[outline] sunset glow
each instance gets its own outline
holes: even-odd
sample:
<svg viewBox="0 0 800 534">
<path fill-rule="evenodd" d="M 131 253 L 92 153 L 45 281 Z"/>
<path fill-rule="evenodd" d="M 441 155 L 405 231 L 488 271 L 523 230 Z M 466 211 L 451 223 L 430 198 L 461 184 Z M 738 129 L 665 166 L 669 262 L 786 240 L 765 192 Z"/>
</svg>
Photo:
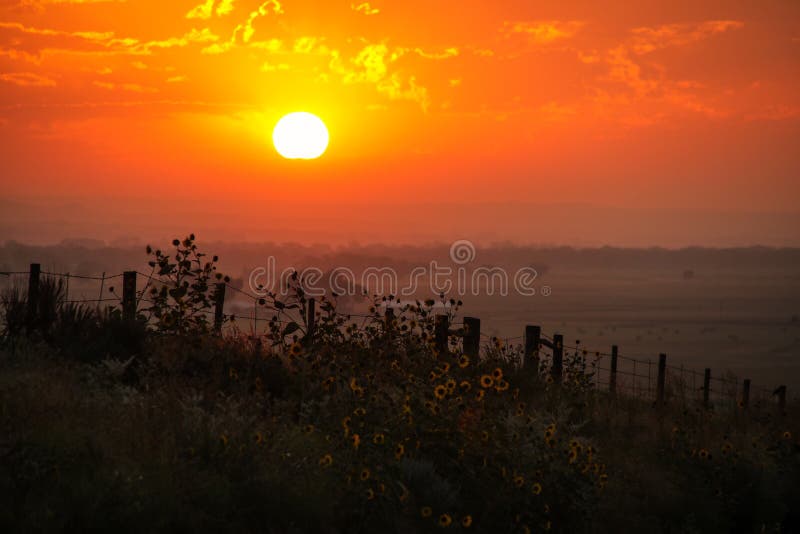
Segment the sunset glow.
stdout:
<svg viewBox="0 0 800 534">
<path fill-rule="evenodd" d="M 387 201 L 407 211 L 431 202 L 452 205 L 457 217 L 432 212 L 429 219 L 377 229 L 371 239 L 451 239 L 477 219 L 466 215 L 469 206 L 518 202 L 528 207 L 501 210 L 503 216 L 533 217 L 540 211 L 530 206 L 583 206 L 564 223 L 548 216 L 499 230 L 485 238 L 562 242 L 585 237 L 587 242 L 687 244 L 750 243 L 775 238 L 773 218 L 795 212 L 800 193 L 798 143 L 800 136 L 800 3 L 783 1 L 714 3 L 657 1 L 610 7 L 584 2 L 549 3 L 525 0 L 497 2 L 367 2 L 296 0 L 82 0 L 14 0 L 0 4 L 0 149 L 4 196 L 27 205 L 45 201 L 56 218 L 69 217 L 69 210 L 53 201 L 93 205 L 100 196 L 131 207 L 112 216 L 136 222 L 135 236 L 160 230 L 142 225 L 141 197 L 162 202 L 176 194 L 199 201 L 211 199 L 230 232 L 242 235 L 268 223 L 258 206 L 267 198 L 300 219 L 287 238 L 312 239 L 318 228 L 305 223 L 335 204 L 360 207 L 336 213 L 336 222 L 351 230 L 365 228 L 358 215 L 371 205 Z M 313 167 L 289 163 L 268 145 L 276 122 L 289 111 L 307 109 L 322 117 L 336 141 Z M 653 215 L 675 218 L 676 210 L 688 211 L 702 229 L 724 216 L 728 222 L 696 239 L 677 226 L 652 228 Z M 110 222 L 108 215 L 81 210 L 85 219 L 70 225 L 70 235 L 85 235 Z M 15 235 L 31 230 L 1 219 L 0 230 Z M 186 222 L 221 229 L 197 211 Z"/>
</svg>

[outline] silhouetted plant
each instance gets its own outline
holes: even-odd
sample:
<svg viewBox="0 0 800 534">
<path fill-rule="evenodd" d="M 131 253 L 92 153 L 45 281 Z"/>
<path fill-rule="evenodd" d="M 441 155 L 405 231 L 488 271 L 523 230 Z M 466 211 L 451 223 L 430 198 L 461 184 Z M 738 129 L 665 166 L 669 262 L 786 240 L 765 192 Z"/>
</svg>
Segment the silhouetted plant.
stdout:
<svg viewBox="0 0 800 534">
<path fill-rule="evenodd" d="M 173 239 L 174 253 L 169 255 L 158 249 L 154 249 L 148 245 L 147 254 L 153 258 L 149 262 L 154 278 L 147 284 L 152 285 L 144 294 L 143 298 L 150 305 L 142 309 L 159 332 L 178 334 L 205 334 L 210 331 L 212 323 L 209 319 L 214 305 L 214 282 L 224 281 L 226 283 L 231 280 L 217 271 L 218 256 L 207 259 L 207 254 L 198 251 L 194 233 L 182 240 Z"/>
</svg>

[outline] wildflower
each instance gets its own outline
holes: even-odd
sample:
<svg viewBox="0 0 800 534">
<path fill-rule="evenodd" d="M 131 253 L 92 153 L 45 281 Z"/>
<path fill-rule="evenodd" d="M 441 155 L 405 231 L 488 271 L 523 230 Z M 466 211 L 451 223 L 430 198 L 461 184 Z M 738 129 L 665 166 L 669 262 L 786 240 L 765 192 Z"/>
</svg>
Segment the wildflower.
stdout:
<svg viewBox="0 0 800 534">
<path fill-rule="evenodd" d="M 352 439 L 354 449 L 358 450 L 361 441 L 360 438 L 359 434 L 355 433 L 357 434 L 353 434 Z"/>
<path fill-rule="evenodd" d="M 459 384 L 459 388 L 465 393 L 471 390 L 471 384 L 469 381 L 465 380 Z"/>
<path fill-rule="evenodd" d="M 466 355 L 462 355 L 459 359 L 459 367 L 463 369 L 464 368 L 468 367 L 470 363 L 470 358 Z"/>
<path fill-rule="evenodd" d="M 540 495 L 542 491 L 542 487 L 540 483 L 536 482 L 532 484 L 532 493 L 535 495 Z"/>
<path fill-rule="evenodd" d="M 398 461 L 399 460 L 403 457 L 405 450 L 404 445 L 402 444 L 397 444 L 395 448 L 395 457 Z"/>
<path fill-rule="evenodd" d="M 291 356 L 299 356 L 302 352 L 302 345 L 298 342 L 294 342 L 291 346 L 289 351 Z"/>
<path fill-rule="evenodd" d="M 503 373 L 502 369 L 498 368 L 495 368 L 492 373 L 492 377 L 496 380 L 498 380 L 498 381 L 503 378 Z"/>
<path fill-rule="evenodd" d="M 437 385 L 434 389 L 434 394 L 436 398 L 440 400 L 445 398 L 444 397 L 446 396 L 447 392 L 447 388 L 443 385 L 439 384 L 441 385 Z"/>
<path fill-rule="evenodd" d="M 431 516 L 433 512 L 432 511 L 431 507 L 427 506 L 423 506 L 420 511 L 421 515 L 423 518 L 427 518 Z"/>
<path fill-rule="evenodd" d="M 486 389 L 492 387 L 494 384 L 494 380 L 491 375 L 486 375 L 486 374 L 481 376 L 480 381 L 481 386 Z"/>
<path fill-rule="evenodd" d="M 445 384 L 445 388 L 446 387 L 449 394 L 451 394 L 455 391 L 456 385 L 456 381 L 453 379 L 448 379 Z"/>
<path fill-rule="evenodd" d="M 452 522 L 452 518 L 447 514 L 442 514 L 439 518 L 438 523 L 440 527 L 445 528 L 449 527 L 450 526 Z"/>
<path fill-rule="evenodd" d="M 385 438 L 384 434 L 380 433 L 373 435 L 373 443 L 377 445 L 381 445 L 385 442 Z"/>
<path fill-rule="evenodd" d="M 472 524 L 473 520 L 471 515 L 467 515 L 462 518 L 462 519 L 461 523 L 463 528 L 469 528 Z"/>
<path fill-rule="evenodd" d="M 516 487 L 518 488 L 522 488 L 523 487 L 525 482 L 524 477 L 518 475 L 513 478 L 513 482 Z"/>
<path fill-rule="evenodd" d="M 373 489 L 369 488 L 365 491 L 365 496 L 367 500 L 373 500 L 375 497 L 375 493 Z"/>
<path fill-rule="evenodd" d="M 369 470 L 370 469 L 365 468 L 363 469 L 362 469 L 359 476 L 360 480 L 365 481 L 369 479 L 371 474 Z"/>
<path fill-rule="evenodd" d="M 329 454 L 325 454 L 319 461 L 319 465 L 323 467 L 327 467 L 333 464 L 333 457 Z"/>
</svg>

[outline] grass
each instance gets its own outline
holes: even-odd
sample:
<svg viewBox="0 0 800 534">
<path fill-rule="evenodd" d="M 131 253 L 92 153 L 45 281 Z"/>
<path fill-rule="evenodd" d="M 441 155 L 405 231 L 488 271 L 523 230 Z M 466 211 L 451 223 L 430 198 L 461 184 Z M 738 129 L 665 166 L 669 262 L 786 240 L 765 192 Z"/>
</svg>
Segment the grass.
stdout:
<svg viewBox="0 0 800 534">
<path fill-rule="evenodd" d="M 484 347 L 480 357 L 464 357 L 456 344 L 443 353 L 434 348 L 432 302 L 407 306 L 388 323 L 379 314 L 359 327 L 336 313 L 332 303 L 323 301 L 315 334 L 303 337 L 305 299 L 299 284 L 292 298 L 266 303 L 278 310 L 261 344 L 231 329 L 224 337 L 213 336 L 198 311 L 156 288 L 163 297 L 133 325 L 123 323 L 116 312 L 83 311 L 78 322 L 60 318 L 76 312 L 53 307 L 53 322 L 32 324 L 13 317 L 27 306 L 20 294 L 6 298 L 3 314 L 17 326 L 4 334 L 0 354 L 0 529 L 4 532 L 109 530 L 124 532 L 162 532 L 210 530 L 246 532 L 650 532 L 793 532 L 800 529 L 793 505 L 800 501 L 797 407 L 779 415 L 772 409 L 715 411 L 677 400 L 662 408 L 631 398 L 612 399 L 591 387 L 591 376 L 579 354 L 567 359 L 564 384 L 548 381 L 546 369 L 519 368 L 516 350 L 497 342 Z M 175 245 L 190 250 L 193 239 Z M 189 284 L 206 292 L 209 283 Z M 126 335 L 108 335 L 115 328 Z"/>
</svg>

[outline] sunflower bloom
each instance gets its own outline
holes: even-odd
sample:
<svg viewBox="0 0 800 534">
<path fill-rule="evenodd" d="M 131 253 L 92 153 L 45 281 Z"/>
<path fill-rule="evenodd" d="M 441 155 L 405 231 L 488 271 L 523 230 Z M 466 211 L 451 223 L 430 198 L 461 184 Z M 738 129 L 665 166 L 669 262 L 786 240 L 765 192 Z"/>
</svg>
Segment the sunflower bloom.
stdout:
<svg viewBox="0 0 800 534">
<path fill-rule="evenodd" d="M 438 524 L 440 527 L 445 528 L 449 527 L 452 523 L 452 518 L 447 514 L 443 514 L 439 517 Z"/>
<path fill-rule="evenodd" d="M 420 513 L 423 518 L 427 518 L 431 516 L 433 512 L 430 506 L 425 506 L 421 508 Z"/>
<path fill-rule="evenodd" d="M 542 491 L 542 487 L 540 483 L 539 482 L 535 482 L 532 486 L 532 493 L 535 495 L 540 495 Z"/>
<path fill-rule="evenodd" d="M 494 384 L 494 380 L 492 376 L 486 374 L 481 376 L 480 381 L 480 385 L 485 389 L 491 388 Z"/>
<path fill-rule="evenodd" d="M 467 515 L 462 518 L 462 519 L 461 523 L 463 528 L 470 528 L 472 524 L 473 520 L 471 515 Z"/>
<path fill-rule="evenodd" d="M 397 444 L 395 448 L 395 458 L 399 460 L 404 456 L 405 450 L 404 445 L 402 444 Z"/>
<path fill-rule="evenodd" d="M 333 457 L 329 454 L 325 454 L 319 461 L 319 465 L 323 467 L 327 467 L 333 464 Z"/>
<path fill-rule="evenodd" d="M 470 358 L 466 355 L 462 355 L 459 359 L 459 360 L 458 364 L 461 369 L 468 367 L 470 364 Z"/>
<path fill-rule="evenodd" d="M 434 394 L 436 398 L 440 400 L 445 398 L 444 397 L 446 396 L 447 392 L 447 388 L 443 385 L 439 384 L 441 385 L 437 385 L 434 389 Z"/>
</svg>

